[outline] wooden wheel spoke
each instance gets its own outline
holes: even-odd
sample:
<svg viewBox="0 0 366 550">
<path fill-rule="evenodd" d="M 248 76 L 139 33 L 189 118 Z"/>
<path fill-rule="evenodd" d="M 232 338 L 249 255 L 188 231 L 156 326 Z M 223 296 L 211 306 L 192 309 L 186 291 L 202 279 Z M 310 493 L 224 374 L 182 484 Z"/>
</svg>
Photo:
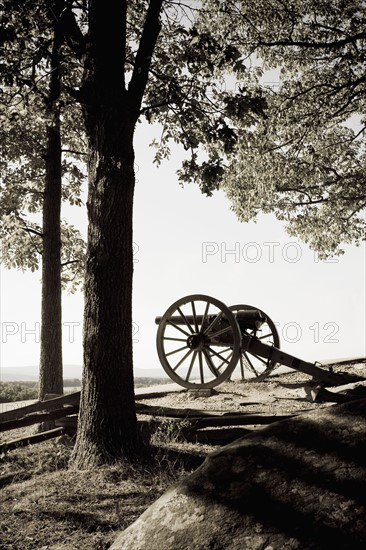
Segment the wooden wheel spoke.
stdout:
<svg viewBox="0 0 366 550">
<path fill-rule="evenodd" d="M 229 347 L 221 351 L 220 353 L 223 357 L 223 354 L 228 353 L 226 352 L 231 351 L 231 356 L 230 354 L 229 360 L 231 359 L 233 350 L 232 351 L 232 347 Z M 225 359 L 224 361 L 223 359 L 219 365 L 215 367 L 218 371 L 223 367 L 223 365 L 227 364 L 227 360 Z M 222 360 L 222 357 L 221 358 Z"/>
<path fill-rule="evenodd" d="M 247 353 L 245 352 L 243 352 L 243 356 L 244 355 L 247 362 L 250 368 L 255 375 L 255 376 L 259 376 L 259 374 L 254 366 Z"/>
<path fill-rule="evenodd" d="M 206 349 L 204 349 L 202 350 L 205 356 L 209 368 L 213 374 L 217 377 L 218 377 L 220 373 L 216 366 L 214 364 L 212 360 L 212 358 L 208 350 Z"/>
<path fill-rule="evenodd" d="M 167 357 L 174 354 L 186 349 L 187 349 L 187 346 L 183 346 L 183 347 L 178 348 L 165 354 L 166 356 Z"/>
<path fill-rule="evenodd" d="M 206 347 L 208 348 L 211 353 L 211 355 L 215 355 L 217 357 L 221 360 L 223 361 L 223 363 L 229 364 L 230 360 L 229 360 L 225 358 L 220 354 L 214 350 L 209 346 Z M 230 347 L 229 349 L 231 349 Z"/>
<path fill-rule="evenodd" d="M 242 353 L 241 353 L 239 357 L 240 365 L 241 374 L 242 380 L 245 380 L 245 372 L 243 360 Z"/>
<path fill-rule="evenodd" d="M 186 339 L 182 338 L 166 337 L 165 335 L 163 338 L 164 340 L 175 341 L 186 342 Z"/>
<path fill-rule="evenodd" d="M 179 367 L 193 351 L 192 349 L 189 349 L 185 355 L 184 355 L 173 369 L 173 371 L 176 371 Z"/>
<path fill-rule="evenodd" d="M 213 320 L 210 324 L 204 332 L 203 330 L 203 334 L 208 335 L 208 334 L 223 315 L 223 313 L 224 312 L 220 311 Z"/>
<path fill-rule="evenodd" d="M 210 305 L 210 304 L 211 303 L 207 302 L 206 306 L 202 319 L 201 328 L 200 332 L 202 333 L 203 328 L 207 318 Z"/>
<path fill-rule="evenodd" d="M 202 385 L 204 382 L 203 362 L 202 357 L 202 350 L 199 350 L 198 354 L 199 360 L 199 365 L 200 379 Z"/>
<path fill-rule="evenodd" d="M 194 351 L 193 354 L 191 362 L 189 367 L 188 370 L 185 380 L 188 382 L 192 371 L 197 354 L 197 351 Z"/>
<path fill-rule="evenodd" d="M 198 325 L 196 310 L 195 305 L 193 300 L 191 303 L 193 317 L 196 334 L 197 333 L 199 332 Z"/>
<path fill-rule="evenodd" d="M 261 340 L 272 336 L 272 332 L 271 332 L 267 334 L 259 337 L 257 338 Z"/>
<path fill-rule="evenodd" d="M 269 361 L 267 359 L 267 361 L 265 360 L 261 357 L 257 355 L 253 354 L 252 354 L 255 358 L 262 362 L 263 364 L 267 366 L 269 365 Z"/>
<path fill-rule="evenodd" d="M 221 350 L 221 353 L 225 353 L 231 350 L 232 352 L 232 347 L 230 347 L 232 346 L 228 347 L 223 350 Z"/>
<path fill-rule="evenodd" d="M 210 338 L 214 338 L 221 335 L 226 333 L 232 330 L 231 327 L 232 326 L 229 326 L 216 332 L 211 334 L 205 334 Z"/>
<path fill-rule="evenodd" d="M 184 314 L 180 308 L 177 309 L 177 310 L 184 321 L 189 330 L 190 330 L 191 334 L 195 333 L 194 332 L 191 326 L 191 325 Z"/>
<path fill-rule="evenodd" d="M 188 333 L 173 322 L 172 321 L 168 319 L 167 322 L 168 323 L 176 329 L 178 330 L 188 337 L 191 335 Z"/>
<path fill-rule="evenodd" d="M 219 364 L 221 365 L 218 365 L 217 369 L 219 370 L 225 365 L 226 361 L 227 360 L 223 361 Z M 233 354 L 231 349 L 231 351 L 231 355 L 229 356 L 229 360 L 230 362 L 232 356 Z"/>
</svg>

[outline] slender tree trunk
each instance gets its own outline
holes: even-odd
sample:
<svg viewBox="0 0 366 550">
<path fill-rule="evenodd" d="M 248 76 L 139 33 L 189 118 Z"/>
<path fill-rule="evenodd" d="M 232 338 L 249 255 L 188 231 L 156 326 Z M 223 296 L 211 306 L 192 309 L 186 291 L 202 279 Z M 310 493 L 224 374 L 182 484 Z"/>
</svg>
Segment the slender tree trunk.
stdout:
<svg viewBox="0 0 366 550">
<path fill-rule="evenodd" d="M 43 237 L 42 270 L 41 344 L 40 365 L 40 382 L 39 396 L 42 400 L 47 393 L 62 394 L 63 390 L 61 296 L 61 242 L 60 227 L 61 205 L 61 153 L 60 112 L 58 104 L 60 96 L 60 50 L 62 38 L 60 34 L 59 27 L 55 22 L 53 47 L 51 57 L 49 93 L 47 109 L 50 122 L 47 128 L 46 177 L 45 183 L 43 209 Z"/>
</svg>

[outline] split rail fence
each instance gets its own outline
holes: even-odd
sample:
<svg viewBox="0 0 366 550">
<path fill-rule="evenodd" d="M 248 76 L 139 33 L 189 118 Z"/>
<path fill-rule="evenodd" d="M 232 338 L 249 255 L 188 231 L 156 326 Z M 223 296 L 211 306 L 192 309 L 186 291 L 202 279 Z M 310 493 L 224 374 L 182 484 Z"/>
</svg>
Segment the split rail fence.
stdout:
<svg viewBox="0 0 366 550">
<path fill-rule="evenodd" d="M 154 430 L 159 424 L 164 428 L 168 419 L 176 427 L 182 439 L 193 442 L 204 442 L 210 444 L 226 444 L 250 432 L 249 426 L 264 425 L 287 418 L 294 415 L 269 415 L 241 413 L 211 412 L 187 408 L 183 409 L 148 405 L 137 401 L 136 406 L 138 417 L 138 422 L 142 430 Z M 0 433 L 15 430 L 37 424 L 52 425 L 51 429 L 28 435 L 23 435 L 17 438 L 0 443 L 0 454 L 6 452 L 64 435 L 74 436 L 76 432 L 80 397 L 80 392 L 76 392 L 44 401 L 39 401 L 30 405 L 13 409 L 0 414 Z M 152 395 L 140 395 L 138 399 L 145 399 Z"/>
</svg>

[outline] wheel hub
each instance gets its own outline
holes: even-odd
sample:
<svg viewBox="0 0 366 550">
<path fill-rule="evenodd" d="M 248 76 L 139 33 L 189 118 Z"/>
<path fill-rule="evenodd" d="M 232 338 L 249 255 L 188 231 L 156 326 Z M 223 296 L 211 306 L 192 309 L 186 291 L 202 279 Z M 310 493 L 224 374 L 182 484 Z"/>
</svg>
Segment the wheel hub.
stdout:
<svg viewBox="0 0 366 550">
<path fill-rule="evenodd" d="M 190 349 L 195 350 L 200 350 L 204 348 L 206 341 L 205 335 L 198 333 L 189 336 L 187 340 L 187 345 Z"/>
</svg>

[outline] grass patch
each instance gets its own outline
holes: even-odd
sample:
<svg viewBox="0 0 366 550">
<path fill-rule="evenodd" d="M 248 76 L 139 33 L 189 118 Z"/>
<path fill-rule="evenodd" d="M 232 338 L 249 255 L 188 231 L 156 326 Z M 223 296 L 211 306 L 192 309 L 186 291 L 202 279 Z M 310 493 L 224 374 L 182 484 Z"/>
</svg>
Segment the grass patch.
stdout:
<svg viewBox="0 0 366 550">
<path fill-rule="evenodd" d="M 138 518 L 148 506 L 183 476 L 197 467 L 204 460 L 204 454 L 195 447 L 178 443 L 172 429 L 171 438 L 164 431 L 164 441 L 158 442 L 163 433 L 158 430 L 152 434 L 151 457 L 146 462 L 133 464 L 122 462 L 85 472 L 67 470 L 73 444 L 70 438 L 64 436 L 5 454 L 0 460 L 0 537 L 2 550 L 47 550 L 98 550 L 107 549 L 115 539 L 118 533 Z M 21 429 L 14 435 L 19 438 Z"/>
</svg>

